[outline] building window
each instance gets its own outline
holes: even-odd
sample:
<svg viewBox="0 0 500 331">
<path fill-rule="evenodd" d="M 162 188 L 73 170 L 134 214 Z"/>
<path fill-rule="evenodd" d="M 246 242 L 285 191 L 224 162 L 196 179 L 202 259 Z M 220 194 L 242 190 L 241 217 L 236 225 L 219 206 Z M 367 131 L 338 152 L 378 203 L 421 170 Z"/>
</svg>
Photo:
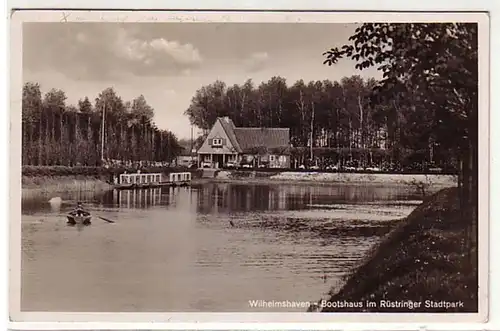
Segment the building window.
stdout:
<svg viewBox="0 0 500 331">
<path fill-rule="evenodd" d="M 212 145 L 215 146 L 222 146 L 222 139 L 220 138 L 214 138 L 212 142 Z"/>
<path fill-rule="evenodd" d="M 270 155 L 270 161 L 275 161 L 275 156 L 274 155 Z"/>
</svg>

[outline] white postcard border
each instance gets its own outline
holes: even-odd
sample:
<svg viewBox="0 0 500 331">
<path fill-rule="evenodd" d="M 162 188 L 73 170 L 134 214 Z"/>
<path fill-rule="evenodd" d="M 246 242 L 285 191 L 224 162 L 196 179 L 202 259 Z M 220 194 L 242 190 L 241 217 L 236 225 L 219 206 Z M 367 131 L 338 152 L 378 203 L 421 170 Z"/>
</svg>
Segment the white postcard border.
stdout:
<svg viewBox="0 0 500 331">
<path fill-rule="evenodd" d="M 68 322 L 161 323 L 158 327 L 172 329 L 178 325 L 180 329 L 187 328 L 186 323 L 217 323 L 217 328 L 230 328 L 235 329 L 248 328 L 248 324 L 244 325 L 231 323 L 295 323 L 289 326 L 295 328 L 301 323 L 328 323 L 326 328 L 331 328 L 331 323 L 361 322 L 424 323 L 435 323 L 454 322 L 461 323 L 486 321 L 488 314 L 488 274 L 489 242 L 488 238 L 489 218 L 489 47 L 490 36 L 488 16 L 484 14 L 472 13 L 449 14 L 445 13 L 310 13 L 216 12 L 140 12 L 108 11 L 104 12 L 88 11 L 75 12 L 67 11 L 20 11 L 11 16 L 11 64 L 10 159 L 10 284 L 10 315 L 13 322 Z M 365 21 L 418 22 L 445 21 L 457 21 L 478 22 L 479 26 L 480 72 L 479 117 L 479 151 L 480 165 L 479 180 L 479 248 L 479 314 L 427 314 L 395 313 L 391 314 L 317 313 L 129 313 L 65 313 L 20 312 L 21 231 L 20 212 L 21 172 L 14 169 L 21 169 L 21 130 L 22 52 L 22 22 L 194 22 L 251 22 L 348 23 Z M 322 329 L 321 325 L 315 324 L 314 329 Z M 130 325 L 135 329 L 137 325 Z"/>
</svg>

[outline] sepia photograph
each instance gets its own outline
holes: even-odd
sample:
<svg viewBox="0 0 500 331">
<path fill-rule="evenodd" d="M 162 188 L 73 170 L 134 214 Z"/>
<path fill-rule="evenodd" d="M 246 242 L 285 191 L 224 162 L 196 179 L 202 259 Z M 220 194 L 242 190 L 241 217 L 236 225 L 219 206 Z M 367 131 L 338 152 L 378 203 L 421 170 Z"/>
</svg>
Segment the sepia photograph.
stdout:
<svg viewBox="0 0 500 331">
<path fill-rule="evenodd" d="M 191 13 L 143 13 L 109 14 L 110 20 L 84 12 L 49 12 L 40 14 L 14 13 L 13 56 L 19 68 L 13 70 L 11 119 L 14 185 L 11 189 L 11 220 L 15 283 L 10 291 L 19 313 L 107 313 L 301 313 L 307 316 L 352 315 L 355 322 L 375 313 L 452 316 L 483 320 L 487 317 L 488 230 L 488 24 L 487 15 L 428 15 L 318 14 L 212 13 L 206 17 Z M 148 16 L 141 21 L 132 15 Z"/>
</svg>

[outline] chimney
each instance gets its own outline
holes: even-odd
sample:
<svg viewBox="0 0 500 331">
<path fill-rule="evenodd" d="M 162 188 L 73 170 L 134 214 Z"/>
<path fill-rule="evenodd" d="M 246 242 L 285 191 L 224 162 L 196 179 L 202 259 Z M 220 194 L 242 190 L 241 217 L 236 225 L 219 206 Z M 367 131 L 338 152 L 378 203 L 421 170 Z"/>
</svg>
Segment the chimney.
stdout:
<svg viewBox="0 0 500 331">
<path fill-rule="evenodd" d="M 230 118 L 228 116 L 224 116 L 223 118 L 222 116 L 222 121 L 223 119 L 226 123 L 230 123 Z"/>
</svg>

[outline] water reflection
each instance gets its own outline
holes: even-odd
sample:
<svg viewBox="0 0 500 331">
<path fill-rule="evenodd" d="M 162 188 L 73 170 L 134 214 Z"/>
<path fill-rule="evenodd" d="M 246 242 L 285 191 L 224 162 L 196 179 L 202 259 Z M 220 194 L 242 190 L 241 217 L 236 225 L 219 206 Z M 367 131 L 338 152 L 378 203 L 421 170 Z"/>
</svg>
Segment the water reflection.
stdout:
<svg viewBox="0 0 500 331">
<path fill-rule="evenodd" d="M 216 184 L 212 183 L 183 188 L 158 188 L 150 190 L 61 193 L 62 206 L 60 211 L 51 210 L 48 196 L 23 200 L 22 249 L 22 310 L 42 311 L 138 311 L 142 312 L 183 311 L 270 311 L 265 308 L 250 308 L 247 300 L 290 300 L 307 301 L 316 300 L 342 279 L 380 238 L 381 231 L 367 230 L 409 212 L 387 205 L 390 201 L 416 199 L 404 188 L 337 186 Z M 75 229 L 67 226 L 63 213 L 76 200 L 82 200 L 95 216 L 91 226 Z M 113 225 L 97 219 L 102 216 L 116 221 Z"/>
<path fill-rule="evenodd" d="M 146 209 L 158 207 L 164 207 L 174 209 L 180 209 L 190 211 L 193 205 L 196 205 L 196 191 L 188 187 L 172 187 L 168 188 L 160 188 L 137 190 L 110 191 L 105 193 L 101 198 L 100 205 L 107 207 L 117 207 L 120 209 Z"/>
<path fill-rule="evenodd" d="M 203 214 L 218 213 L 272 211 L 309 209 L 314 207 L 341 204 L 360 204 L 378 201 L 392 201 L 397 200 L 420 199 L 418 195 L 413 193 L 404 187 L 349 186 L 345 185 L 333 186 L 277 185 L 210 183 L 209 184 L 178 188 L 171 187 L 136 190 L 113 190 L 102 192 L 95 192 L 81 191 L 31 197 L 22 200 L 22 209 L 24 214 L 43 211 L 61 211 L 61 206 L 48 203 L 49 199 L 55 196 L 61 196 L 63 200 L 63 208 L 74 205 L 78 201 L 82 201 L 87 204 L 124 209 L 144 209 L 161 206 L 178 208 L 178 204 L 187 207 L 196 205 L 196 212 Z"/>
<path fill-rule="evenodd" d="M 387 201 L 412 199 L 419 199 L 418 195 L 413 194 L 403 187 L 396 188 L 378 187 L 350 186 L 343 185 L 338 187 L 328 186 L 284 185 L 235 184 L 219 183 L 212 183 L 203 185 L 197 185 L 187 188 L 159 188 L 144 190 L 115 191 L 106 193 L 102 198 L 103 204 L 107 206 L 118 206 L 122 208 L 147 208 L 159 205 L 168 206 L 188 201 L 190 206 L 196 201 L 196 212 L 204 214 L 217 213 L 248 212 L 310 209 L 318 205 L 339 204 L 356 204 L 377 201 Z"/>
<path fill-rule="evenodd" d="M 160 188 L 154 188 L 150 189 L 140 190 L 112 191 L 112 200 L 111 204 L 118 206 L 120 208 L 145 208 L 160 205 L 163 203 L 170 204 L 169 195 L 167 195 L 166 201 L 162 201 L 162 193 Z M 109 200 L 106 198 L 106 204 L 110 204 Z"/>
<path fill-rule="evenodd" d="M 396 200 L 419 199 L 418 195 L 411 194 L 407 188 L 403 187 L 390 188 L 384 187 L 346 186 L 348 185 L 333 186 L 279 185 L 272 185 L 226 184 L 213 183 L 193 188 L 197 193 L 199 213 L 226 213 L 252 211 L 287 210 L 297 210 L 314 208 L 315 205 L 350 204 L 356 204 L 377 201 L 391 201 Z"/>
</svg>

